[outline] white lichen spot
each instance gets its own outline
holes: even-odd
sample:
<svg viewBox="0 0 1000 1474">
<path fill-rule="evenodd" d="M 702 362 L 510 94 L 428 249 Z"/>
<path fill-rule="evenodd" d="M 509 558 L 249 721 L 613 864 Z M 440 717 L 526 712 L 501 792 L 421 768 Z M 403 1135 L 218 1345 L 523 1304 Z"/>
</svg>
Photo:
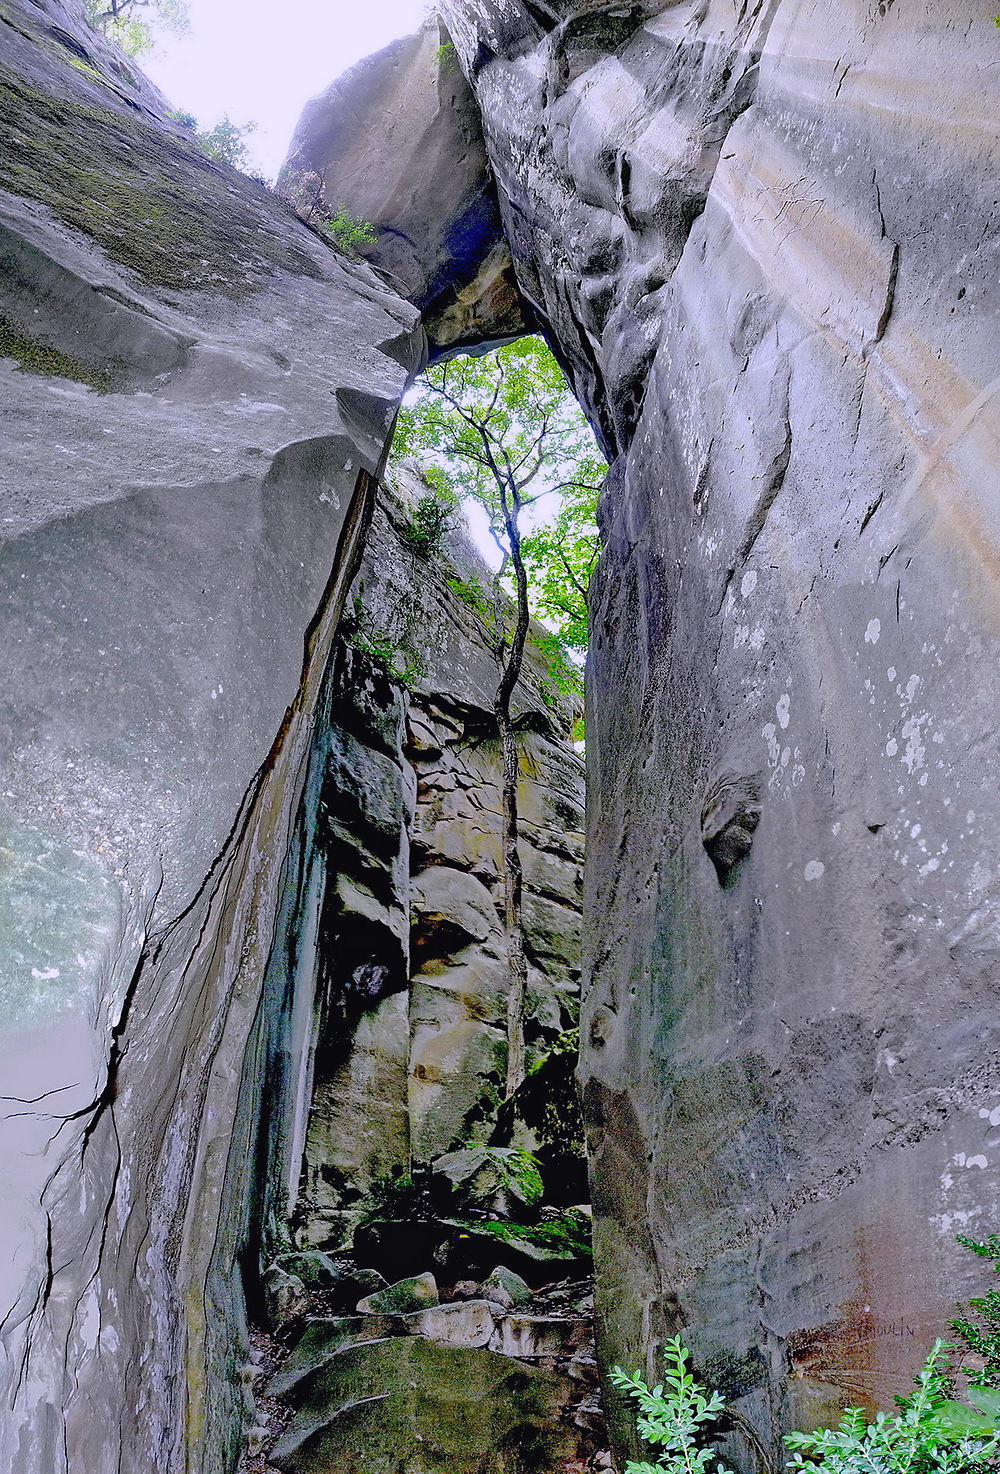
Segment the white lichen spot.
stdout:
<svg viewBox="0 0 1000 1474">
<path fill-rule="evenodd" d="M 898 744 L 894 738 L 890 738 L 886 744 L 885 752 L 888 757 L 894 757 L 898 751 Z"/>
<path fill-rule="evenodd" d="M 780 745 L 777 740 L 775 723 L 767 723 L 762 729 L 762 736 L 767 744 L 769 764 L 772 768 L 777 768 L 780 758 Z"/>
<path fill-rule="evenodd" d="M 976 1167 L 983 1171 L 988 1165 L 987 1157 L 980 1155 L 971 1156 L 966 1159 L 965 1164 L 966 1168 Z"/>
<path fill-rule="evenodd" d="M 905 696 L 907 703 L 911 703 L 920 684 L 920 677 L 914 673 L 908 680 L 905 689 Z"/>
<path fill-rule="evenodd" d="M 879 618 L 874 618 L 869 621 L 865 631 L 864 638 L 865 642 L 873 645 L 877 643 L 880 637 L 881 625 Z"/>
<path fill-rule="evenodd" d="M 912 825 L 910 832 L 912 838 L 918 838 L 922 831 L 922 827 L 919 823 Z"/>
<path fill-rule="evenodd" d="M 741 583 L 741 593 L 744 598 L 748 597 L 755 591 L 758 581 L 758 575 L 756 571 L 750 570 L 744 574 Z"/>
<path fill-rule="evenodd" d="M 927 716 L 909 718 L 903 725 L 901 733 L 907 744 L 901 760 L 911 775 L 924 765 L 926 749 L 921 739 L 921 727 Z"/>
<path fill-rule="evenodd" d="M 889 667 L 887 670 L 887 679 L 891 682 L 895 682 L 897 671 L 895 667 Z"/>
<path fill-rule="evenodd" d="M 779 698 L 775 708 L 779 725 L 783 731 L 788 728 L 790 716 L 790 695 L 785 693 Z"/>
<path fill-rule="evenodd" d="M 818 860 L 811 860 L 804 868 L 804 878 L 808 881 L 813 881 L 822 878 L 825 872 L 825 867 L 824 863 Z"/>
<path fill-rule="evenodd" d="M 32 978 L 39 981 L 46 981 L 55 979 L 60 976 L 60 969 L 56 968 L 50 968 L 40 969 L 32 967 L 31 972 Z"/>
</svg>

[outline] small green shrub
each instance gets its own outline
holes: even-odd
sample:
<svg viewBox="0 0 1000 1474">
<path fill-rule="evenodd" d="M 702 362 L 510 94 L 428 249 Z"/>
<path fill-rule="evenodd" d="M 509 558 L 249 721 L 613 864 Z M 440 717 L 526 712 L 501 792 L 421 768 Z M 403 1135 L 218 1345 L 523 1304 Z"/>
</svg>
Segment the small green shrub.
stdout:
<svg viewBox="0 0 1000 1474">
<path fill-rule="evenodd" d="M 210 157 L 245 172 L 249 162 L 247 139 L 257 126 L 254 121 L 240 125 L 233 123 L 226 114 L 220 122 L 209 129 L 201 129 L 195 116 L 182 110 L 171 113 L 172 118 L 193 134 L 200 148 Z"/>
<path fill-rule="evenodd" d="M 390 679 L 411 690 L 428 677 L 426 665 L 419 652 L 412 647 L 407 634 L 398 637 L 389 630 L 378 627 L 360 597 L 355 597 L 352 614 L 345 617 L 342 633 L 351 646 L 379 666 Z"/>
<path fill-rule="evenodd" d="M 943 1363 L 948 1348 L 938 1339 L 914 1382 L 915 1390 L 909 1397 L 896 1400 L 899 1410 L 894 1416 L 880 1411 L 870 1420 L 864 1409 L 847 1408 L 836 1428 L 790 1433 L 783 1440 L 793 1455 L 787 1467 L 802 1474 L 968 1474 L 990 1468 L 1000 1451 L 1000 1440 L 993 1422 L 995 1398 L 987 1391 L 977 1404 L 981 1412 L 949 1400 Z M 640 1405 L 636 1428 L 644 1440 L 660 1449 L 657 1463 L 629 1461 L 625 1474 L 703 1474 L 713 1463 L 717 1474 L 731 1474 L 704 1441 L 719 1424 L 725 1411 L 721 1394 L 702 1388 L 689 1369 L 690 1354 L 676 1335 L 664 1349 L 664 1381 L 651 1389 L 638 1371 L 631 1375 L 615 1367 L 611 1381 Z"/>
<path fill-rule="evenodd" d="M 453 74 L 458 68 L 458 53 L 453 43 L 449 41 L 438 47 L 435 55 L 441 72 L 446 75 Z"/>
<path fill-rule="evenodd" d="M 355 216 L 342 204 L 323 223 L 323 228 L 331 235 L 342 250 L 352 255 L 357 255 L 363 247 L 374 245 L 378 242 L 379 233 L 376 227 L 370 222 Z"/>
<path fill-rule="evenodd" d="M 1000 1290 L 991 1289 L 983 1296 L 971 1299 L 966 1306 L 958 1306 L 959 1316 L 948 1324 L 966 1350 L 983 1361 L 982 1369 L 975 1372 L 975 1380 L 981 1387 L 1000 1388 Z M 958 1242 L 992 1264 L 995 1272 L 1000 1274 L 1000 1236 L 994 1234 L 984 1241 L 962 1236 L 958 1237 Z"/>
<path fill-rule="evenodd" d="M 612 1383 L 638 1403 L 637 1429 L 642 1439 L 659 1450 L 657 1462 L 628 1461 L 625 1474 L 704 1474 L 713 1464 L 717 1474 L 731 1474 L 709 1447 L 698 1447 L 708 1432 L 718 1422 L 724 1406 L 721 1394 L 701 1387 L 688 1368 L 689 1354 L 678 1335 L 665 1345 L 663 1381 L 651 1389 L 638 1371 L 630 1375 L 618 1366 L 611 1373 Z"/>
<path fill-rule="evenodd" d="M 496 624 L 493 604 L 488 591 L 479 579 L 464 580 L 456 576 L 445 579 L 447 585 L 467 607 L 473 610 L 490 628 L 494 628 Z"/>
<path fill-rule="evenodd" d="M 428 558 L 440 551 L 448 533 L 454 525 L 457 510 L 454 499 L 446 497 L 434 490 L 430 490 L 419 498 L 415 505 L 410 509 L 408 521 L 402 530 L 402 538 L 414 553 Z"/>
<path fill-rule="evenodd" d="M 862 1474 L 873 1469 L 892 1474 L 955 1474 L 986 1468 L 1000 1450 L 1000 1442 L 990 1419 L 946 1398 L 947 1379 L 943 1364 L 948 1349 L 939 1338 L 914 1381 L 915 1390 L 909 1397 L 897 1399 L 898 1414 L 877 1413 L 870 1422 L 864 1409 L 848 1408 L 836 1428 L 787 1434 L 784 1441 L 793 1453 L 789 1468 L 809 1474 L 817 1469 L 826 1474 Z"/>
</svg>

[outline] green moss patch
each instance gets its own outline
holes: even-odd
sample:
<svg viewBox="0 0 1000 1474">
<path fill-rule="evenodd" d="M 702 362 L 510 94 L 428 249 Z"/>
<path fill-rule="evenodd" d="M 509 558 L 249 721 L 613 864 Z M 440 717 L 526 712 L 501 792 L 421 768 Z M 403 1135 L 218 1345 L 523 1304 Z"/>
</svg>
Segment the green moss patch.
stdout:
<svg viewBox="0 0 1000 1474">
<path fill-rule="evenodd" d="M 47 377 L 62 377 L 80 382 L 102 393 L 118 392 L 125 388 L 126 368 L 122 360 L 116 359 L 105 365 L 89 364 L 66 354 L 43 340 L 29 336 L 7 319 L 0 315 L 0 358 L 14 359 L 22 370 Z"/>
<path fill-rule="evenodd" d="M 176 290 L 212 290 L 235 298 L 253 290 L 259 278 L 278 266 L 303 275 L 321 275 L 312 257 L 291 242 L 263 200 L 253 200 L 256 187 L 210 162 L 200 150 L 138 118 L 44 93 L 0 70 L 0 186 L 45 204 L 65 223 L 95 240 L 109 256 L 152 284 Z"/>
</svg>

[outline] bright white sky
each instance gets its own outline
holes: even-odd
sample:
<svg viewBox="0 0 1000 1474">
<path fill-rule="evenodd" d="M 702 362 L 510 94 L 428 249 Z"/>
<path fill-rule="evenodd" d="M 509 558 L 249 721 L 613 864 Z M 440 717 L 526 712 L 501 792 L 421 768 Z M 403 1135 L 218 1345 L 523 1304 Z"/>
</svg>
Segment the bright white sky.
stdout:
<svg viewBox="0 0 1000 1474">
<path fill-rule="evenodd" d="M 140 66 L 177 108 L 194 114 L 203 128 L 213 126 L 226 113 L 236 124 L 254 120 L 258 127 L 248 140 L 252 168 L 273 179 L 285 156 L 291 135 L 305 102 L 356 61 L 417 28 L 427 8 L 427 0 L 265 0 L 188 0 L 191 28 L 184 38 L 163 37 L 156 51 L 141 58 Z"/>
</svg>

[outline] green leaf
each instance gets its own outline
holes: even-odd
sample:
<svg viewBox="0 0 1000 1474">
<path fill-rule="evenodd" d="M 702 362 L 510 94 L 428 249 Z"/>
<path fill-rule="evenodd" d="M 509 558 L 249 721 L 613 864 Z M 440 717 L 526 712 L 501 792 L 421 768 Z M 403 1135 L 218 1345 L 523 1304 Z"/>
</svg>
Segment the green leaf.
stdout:
<svg viewBox="0 0 1000 1474">
<path fill-rule="evenodd" d="M 993 1432 L 993 1423 L 981 1414 L 956 1401 L 948 1400 L 933 1404 L 932 1415 L 935 1422 L 949 1433 L 958 1436 L 970 1434 L 985 1436 Z"/>
<path fill-rule="evenodd" d="M 977 1386 L 969 1386 L 967 1394 L 970 1401 L 985 1414 L 995 1421 L 1000 1420 L 1000 1390 L 996 1389 Z"/>
</svg>

